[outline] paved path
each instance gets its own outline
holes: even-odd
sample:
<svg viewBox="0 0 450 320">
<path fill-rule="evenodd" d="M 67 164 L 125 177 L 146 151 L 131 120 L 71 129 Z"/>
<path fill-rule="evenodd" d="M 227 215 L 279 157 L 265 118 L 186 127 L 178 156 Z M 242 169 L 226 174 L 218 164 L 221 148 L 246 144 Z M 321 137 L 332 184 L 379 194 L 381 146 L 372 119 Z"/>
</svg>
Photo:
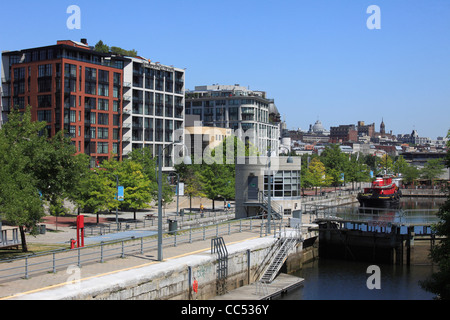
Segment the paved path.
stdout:
<svg viewBox="0 0 450 320">
<path fill-rule="evenodd" d="M 68 269 L 58 271 L 55 273 L 46 273 L 35 275 L 31 275 L 30 279 L 21 279 L 5 281 L 0 282 L 0 299 L 18 298 L 25 293 L 38 292 L 47 289 L 65 285 L 70 279 L 72 273 L 68 273 Z M 132 269 L 155 263 L 165 263 L 157 261 L 157 250 L 153 249 L 140 254 L 135 254 L 127 255 L 123 258 L 107 260 L 103 263 L 94 262 L 90 264 L 83 265 L 81 269 L 81 280 L 104 275 Z M 210 250 L 211 246 L 211 239 L 196 241 L 190 243 L 186 243 L 176 246 L 164 247 L 163 252 L 163 256 L 165 261 L 184 256 Z M 258 228 L 254 228 L 253 231 L 249 231 L 227 235 L 222 235 L 227 245 L 239 242 L 260 237 L 260 233 Z M 56 240 L 54 235 L 54 242 Z"/>
</svg>

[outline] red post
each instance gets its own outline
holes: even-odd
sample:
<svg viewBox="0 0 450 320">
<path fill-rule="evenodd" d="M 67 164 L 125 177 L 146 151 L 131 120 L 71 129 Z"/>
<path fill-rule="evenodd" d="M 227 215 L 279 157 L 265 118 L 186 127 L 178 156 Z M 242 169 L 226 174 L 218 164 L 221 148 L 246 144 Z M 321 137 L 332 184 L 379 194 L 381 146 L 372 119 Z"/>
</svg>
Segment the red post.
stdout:
<svg viewBox="0 0 450 320">
<path fill-rule="evenodd" d="M 77 247 L 84 247 L 84 216 L 82 215 L 78 215 L 77 218 Z"/>
</svg>

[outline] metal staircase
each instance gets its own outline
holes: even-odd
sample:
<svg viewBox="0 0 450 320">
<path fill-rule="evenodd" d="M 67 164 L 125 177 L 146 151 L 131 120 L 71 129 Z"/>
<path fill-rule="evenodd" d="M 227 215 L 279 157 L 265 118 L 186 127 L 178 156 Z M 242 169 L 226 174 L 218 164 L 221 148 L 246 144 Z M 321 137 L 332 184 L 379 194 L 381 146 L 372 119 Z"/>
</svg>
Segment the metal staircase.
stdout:
<svg viewBox="0 0 450 320">
<path fill-rule="evenodd" d="M 271 200 L 271 214 L 272 218 L 277 219 L 282 219 L 283 212 L 282 211 L 282 206 L 272 199 Z M 261 191 L 259 194 L 259 203 L 261 207 L 264 211 L 268 212 L 269 205 L 268 201 L 268 197 Z"/>
<path fill-rule="evenodd" d="M 259 282 L 267 283 L 271 283 L 275 278 L 286 260 L 290 250 L 294 247 L 298 240 L 299 239 L 293 238 L 280 238 L 280 246 L 277 252 L 273 257 L 268 267 L 261 278 Z"/>
<path fill-rule="evenodd" d="M 217 266 L 217 276 L 216 287 L 217 295 L 224 295 L 227 291 L 227 287 L 226 282 L 228 275 L 228 252 L 224 241 L 222 237 L 218 237 L 211 239 L 211 254 L 218 253 Z"/>
</svg>

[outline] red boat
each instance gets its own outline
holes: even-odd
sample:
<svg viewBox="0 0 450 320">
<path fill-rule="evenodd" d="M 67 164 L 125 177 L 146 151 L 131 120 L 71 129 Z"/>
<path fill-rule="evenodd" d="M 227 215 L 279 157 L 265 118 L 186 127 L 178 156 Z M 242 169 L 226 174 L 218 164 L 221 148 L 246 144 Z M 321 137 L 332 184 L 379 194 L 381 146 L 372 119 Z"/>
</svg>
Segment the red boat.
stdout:
<svg viewBox="0 0 450 320">
<path fill-rule="evenodd" d="M 358 194 L 357 198 L 360 203 L 361 207 L 389 207 L 393 206 L 398 205 L 401 196 L 401 192 L 398 187 L 398 186 L 393 180 L 392 176 L 385 176 L 377 175 L 370 188 L 364 188 L 364 191 Z"/>
</svg>

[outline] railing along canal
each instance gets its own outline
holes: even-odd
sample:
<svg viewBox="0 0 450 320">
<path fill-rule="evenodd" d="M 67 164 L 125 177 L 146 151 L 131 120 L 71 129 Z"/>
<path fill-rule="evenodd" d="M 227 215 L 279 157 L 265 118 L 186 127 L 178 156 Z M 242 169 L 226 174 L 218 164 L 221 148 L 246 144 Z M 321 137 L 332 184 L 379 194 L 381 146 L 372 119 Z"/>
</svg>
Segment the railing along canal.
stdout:
<svg viewBox="0 0 450 320">
<path fill-rule="evenodd" d="M 56 273 L 57 271 L 69 266 L 76 266 L 80 267 L 90 263 L 103 262 L 108 259 L 123 258 L 128 255 L 142 254 L 148 251 L 157 249 L 157 240 L 156 235 L 143 237 L 134 237 L 126 238 L 114 241 L 102 242 L 98 244 L 72 249 L 62 249 L 28 255 L 21 257 L 12 259 L 0 260 L 0 281 L 7 279 L 28 278 L 33 275 L 51 272 Z M 266 230 L 266 221 L 261 219 L 247 218 L 248 219 L 230 220 L 224 222 L 198 227 L 174 230 L 163 233 L 163 247 L 176 246 L 185 243 L 191 243 L 195 241 L 208 239 L 228 234 L 249 231 L 258 231 L 261 237 L 267 235 Z M 271 222 L 274 230 L 281 229 L 282 220 Z"/>
</svg>

